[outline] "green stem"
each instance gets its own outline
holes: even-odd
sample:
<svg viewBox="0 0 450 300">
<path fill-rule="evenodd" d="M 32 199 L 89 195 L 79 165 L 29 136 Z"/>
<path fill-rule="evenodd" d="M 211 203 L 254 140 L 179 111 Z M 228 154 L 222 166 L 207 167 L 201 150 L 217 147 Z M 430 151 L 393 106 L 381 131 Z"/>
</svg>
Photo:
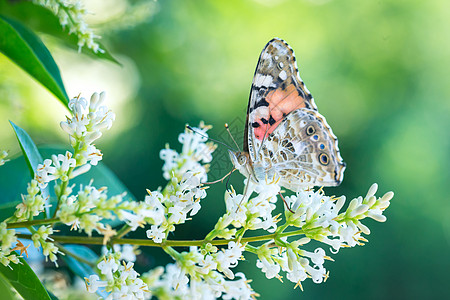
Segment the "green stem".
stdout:
<svg viewBox="0 0 450 300">
<path fill-rule="evenodd" d="M 163 249 L 166 253 L 170 255 L 173 259 L 177 260 L 177 261 L 181 259 L 181 257 L 180 253 L 173 249 L 172 247 L 168 246 L 164 246 Z"/>
<path fill-rule="evenodd" d="M 60 7 L 66 14 L 71 22 L 75 27 L 76 23 L 73 19 L 72 15 L 70 13 L 68 8 L 62 5 Z"/>
<path fill-rule="evenodd" d="M 244 227 L 241 228 L 241 229 L 237 231 L 236 235 L 236 239 L 239 243 L 240 242 L 243 240 L 243 237 L 247 229 Z"/>
<path fill-rule="evenodd" d="M 116 234 L 112 239 L 113 241 L 121 238 L 127 234 L 127 233 L 131 231 L 131 227 L 129 225 L 125 224 Z"/>
<path fill-rule="evenodd" d="M 7 226 L 8 229 L 17 228 L 23 228 L 31 226 L 39 225 L 43 225 L 56 223 L 60 222 L 60 219 L 58 218 L 53 218 L 49 219 L 40 219 L 36 220 L 24 221 L 8 223 Z"/>
<path fill-rule="evenodd" d="M 64 195 L 65 190 L 68 184 L 68 181 L 63 181 L 60 187 L 60 192 L 58 196 L 57 197 L 57 205 L 53 214 L 52 218 L 55 218 L 59 209 L 60 205 L 61 205 L 61 201 L 62 195 Z M 71 170 L 74 168 L 70 168 L 72 169 L 69 169 L 67 176 L 70 176 Z"/>
<path fill-rule="evenodd" d="M 289 224 L 287 221 L 286 223 L 282 225 L 277 228 L 276 233 L 281 234 L 289 225 Z"/>
<path fill-rule="evenodd" d="M 112 244 L 125 244 L 155 247 L 178 247 L 201 246 L 206 243 L 210 243 L 213 245 L 227 245 L 231 241 L 237 241 L 237 238 L 228 240 L 220 239 L 211 241 L 205 240 L 168 240 L 162 243 L 156 243 L 148 239 L 115 239 Z M 92 237 L 70 236 L 51 235 L 50 237 L 57 242 L 63 243 L 86 244 L 103 245 L 103 237 Z M 305 234 L 305 231 L 301 230 L 295 230 L 297 231 L 286 232 L 279 234 L 272 234 L 250 237 L 240 239 L 242 244 L 246 243 L 272 240 L 278 237 L 284 237 Z M 31 235 L 27 234 L 16 234 L 17 237 L 27 239 L 31 239 Z"/>
</svg>

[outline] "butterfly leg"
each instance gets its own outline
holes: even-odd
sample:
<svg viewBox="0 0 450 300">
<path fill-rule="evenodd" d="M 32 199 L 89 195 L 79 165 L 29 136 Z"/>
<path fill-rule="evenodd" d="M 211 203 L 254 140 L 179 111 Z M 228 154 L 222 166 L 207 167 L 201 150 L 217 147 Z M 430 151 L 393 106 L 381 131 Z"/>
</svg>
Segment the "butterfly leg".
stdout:
<svg viewBox="0 0 450 300">
<path fill-rule="evenodd" d="M 246 185 L 245 186 L 244 193 L 242 198 L 237 207 L 236 212 L 240 209 L 240 205 L 244 202 L 247 202 L 254 190 L 254 183 L 250 180 L 252 179 L 246 179 L 248 180 Z"/>
<path fill-rule="evenodd" d="M 223 180 L 233 173 L 236 169 L 237 168 L 233 168 L 230 172 L 228 172 L 225 176 L 220 179 L 210 182 L 203 183 L 203 185 L 211 185 L 219 182 L 223 182 Z"/>
<path fill-rule="evenodd" d="M 294 214 L 294 211 L 293 211 L 289 208 L 287 203 L 285 199 L 281 193 L 282 192 L 278 192 L 278 193 L 282 199 L 284 203 L 286 208 L 292 213 Z"/>
</svg>

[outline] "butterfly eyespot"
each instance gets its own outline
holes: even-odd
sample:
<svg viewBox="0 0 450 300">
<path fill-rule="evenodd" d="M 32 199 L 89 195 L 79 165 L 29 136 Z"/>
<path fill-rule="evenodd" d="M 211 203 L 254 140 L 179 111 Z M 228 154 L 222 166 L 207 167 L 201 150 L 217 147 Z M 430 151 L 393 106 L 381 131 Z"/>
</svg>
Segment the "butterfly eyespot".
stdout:
<svg viewBox="0 0 450 300">
<path fill-rule="evenodd" d="M 323 153 L 322 152 L 319 156 L 319 162 L 323 165 L 328 165 L 329 163 L 329 159 L 327 154 Z"/>
<path fill-rule="evenodd" d="M 324 144 L 320 144 L 319 147 L 322 151 L 323 150 L 325 149 L 325 145 Z"/>
<path fill-rule="evenodd" d="M 316 142 L 319 138 L 319 137 L 317 134 L 312 137 Z"/>
<path fill-rule="evenodd" d="M 307 135 L 311 135 L 315 133 L 315 129 L 313 125 L 311 125 L 307 127 L 306 131 Z"/>
</svg>

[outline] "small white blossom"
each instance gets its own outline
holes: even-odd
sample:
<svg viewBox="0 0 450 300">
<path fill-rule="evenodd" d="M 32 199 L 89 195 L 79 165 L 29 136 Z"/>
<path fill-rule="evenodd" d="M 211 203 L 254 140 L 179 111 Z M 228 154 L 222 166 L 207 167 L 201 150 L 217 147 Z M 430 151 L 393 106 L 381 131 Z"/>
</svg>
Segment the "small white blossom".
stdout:
<svg viewBox="0 0 450 300">
<path fill-rule="evenodd" d="M 89 101 L 82 97 L 76 97 L 71 99 L 68 106 L 72 113 L 72 117 L 67 117 L 67 120 L 60 123 L 62 129 L 69 135 L 72 146 L 78 146 L 81 147 L 76 149 L 75 158 L 78 165 L 83 165 L 89 162 L 90 164 L 95 166 L 102 158 L 102 154 L 92 143 L 103 135 L 102 134 L 101 130 L 110 129 L 115 118 L 115 114 L 102 104 L 105 100 L 105 92 L 99 93 L 94 93 Z"/>
<path fill-rule="evenodd" d="M 146 283 L 140 278 L 138 273 L 133 269 L 134 265 L 132 262 L 119 261 L 118 255 L 107 253 L 102 260 L 97 266 L 101 274 L 103 274 L 106 280 L 104 281 L 99 280 L 98 275 L 92 275 L 88 278 L 85 278 L 86 288 L 91 293 L 95 292 L 100 288 L 104 288 L 106 293 L 109 293 L 107 299 L 151 299 L 151 294 Z"/>
<path fill-rule="evenodd" d="M 228 278 L 233 279 L 235 274 L 229 269 L 237 266 L 239 260 L 241 259 L 242 253 L 246 248 L 242 244 L 238 244 L 233 241 L 228 243 L 228 249 L 222 251 L 217 254 L 216 259 L 217 265 L 217 269 L 225 274 Z"/>
<path fill-rule="evenodd" d="M 0 263 L 8 267 L 11 262 L 15 264 L 19 263 L 18 257 L 12 253 L 12 246 L 17 242 L 17 238 L 15 234 L 15 229 L 7 229 L 7 225 L 6 222 L 1 222 L 0 225 Z"/>
<path fill-rule="evenodd" d="M 58 17 L 60 23 L 63 28 L 68 27 L 69 29 L 69 34 L 75 34 L 78 38 L 78 42 L 79 50 L 86 45 L 90 49 L 95 53 L 99 52 L 101 53 L 105 52 L 95 40 L 101 36 L 95 35 L 85 22 L 85 17 L 88 13 L 81 3 L 77 1 L 57 0 L 33 0 L 34 4 L 42 6 L 51 11 Z"/>
<path fill-rule="evenodd" d="M 247 279 L 243 273 L 236 273 L 236 280 L 228 280 L 216 271 L 211 271 L 200 279 L 192 277 L 188 278 L 178 265 L 174 264 L 170 264 L 165 267 L 165 272 L 160 268 L 143 275 L 144 281 L 148 283 L 151 291 L 155 296 L 168 297 L 171 299 L 177 298 L 184 299 L 198 299 L 211 300 L 220 298 L 225 299 L 253 299 L 256 295 L 249 284 Z"/>
<path fill-rule="evenodd" d="M 160 243 L 166 238 L 165 231 L 160 227 L 156 225 L 152 225 L 151 228 L 152 229 L 147 230 L 147 237 L 151 239 L 156 243 Z"/>
<path fill-rule="evenodd" d="M 89 293 L 95 293 L 100 288 L 105 287 L 109 284 L 108 283 L 107 281 L 101 281 L 98 275 L 90 275 L 89 278 L 84 278 L 85 280 L 86 288 Z"/>
<path fill-rule="evenodd" d="M 48 236 L 52 234 L 53 234 L 53 230 L 51 226 L 49 226 L 41 225 L 38 230 L 33 233 L 31 237 L 35 247 L 38 248 L 41 246 L 43 251 L 42 252 L 45 257 L 56 264 L 57 266 L 57 258 L 56 254 L 60 253 L 58 249 L 52 241 L 54 240 Z"/>
<path fill-rule="evenodd" d="M 111 256 L 107 258 L 105 257 L 97 266 L 102 274 L 105 275 L 108 280 L 112 279 L 113 277 L 113 273 L 118 270 L 119 265 L 118 264 L 112 256 Z"/>
<path fill-rule="evenodd" d="M 269 279 L 270 279 L 277 276 L 281 269 L 280 265 L 272 261 L 268 261 L 266 258 L 262 258 L 260 261 L 258 258 L 256 266 L 259 268 L 261 268 L 262 272 L 265 273 L 266 277 Z"/>
<path fill-rule="evenodd" d="M 178 139 L 182 146 L 182 151 L 180 154 L 166 146 L 166 149 L 161 150 L 160 155 L 161 159 L 165 161 L 163 168 L 163 177 L 168 180 L 174 177 L 181 179 L 186 172 L 190 171 L 198 177 L 200 182 L 206 182 L 208 167 L 207 165 L 202 165 L 202 163 L 209 163 L 212 158 L 211 154 L 217 147 L 212 143 L 206 143 L 207 139 L 207 135 L 206 131 L 211 128 L 201 123 L 199 128 L 194 128 L 195 131 L 200 133 L 200 134 L 193 132 L 190 130 L 186 129 L 184 133 L 180 134 Z"/>
<path fill-rule="evenodd" d="M 128 205 L 127 201 L 123 201 L 123 194 L 111 197 L 107 197 L 107 188 L 98 189 L 94 187 L 93 188 L 92 183 L 86 186 L 81 186 L 79 192 L 75 195 L 64 197 L 57 214 L 61 221 L 73 229 L 77 229 L 85 231 L 89 235 L 91 235 L 93 231 L 104 232 L 106 226 L 101 222 L 104 218 L 109 219 L 115 218 L 113 212 L 118 215 L 123 211 L 123 207 Z"/>
<path fill-rule="evenodd" d="M 5 158 L 8 156 L 8 152 L 4 150 L 0 150 L 0 166 L 4 165 L 7 161 L 8 161 L 10 160 Z"/>
<path fill-rule="evenodd" d="M 26 195 L 22 195 L 22 203 L 18 204 L 15 211 L 14 216 L 18 221 L 24 221 L 32 219 L 34 216 L 38 216 L 44 210 L 45 206 L 45 199 L 39 193 L 40 191 L 38 187 L 38 183 L 36 180 L 32 180 L 28 185 L 27 192 L 29 193 Z"/>
</svg>

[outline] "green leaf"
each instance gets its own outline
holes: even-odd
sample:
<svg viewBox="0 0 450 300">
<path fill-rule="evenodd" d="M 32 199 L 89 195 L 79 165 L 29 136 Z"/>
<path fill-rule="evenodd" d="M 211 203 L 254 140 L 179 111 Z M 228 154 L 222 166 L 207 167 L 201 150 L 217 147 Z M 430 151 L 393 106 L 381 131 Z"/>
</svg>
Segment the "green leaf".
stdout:
<svg viewBox="0 0 450 300">
<path fill-rule="evenodd" d="M 60 25 L 59 20 L 51 11 L 41 6 L 36 5 L 28 1 L 23 1 L 11 3 L 8 1 L 0 0 L 0 11 L 5 15 L 11 16 L 20 21 L 28 27 L 32 29 L 36 32 L 44 33 L 56 38 L 67 47 L 72 49 L 78 52 L 78 39 L 76 35 L 72 34 L 69 35 L 68 28 L 64 28 Z M 82 47 L 82 53 L 94 57 L 108 60 L 115 63 L 120 64 L 110 53 L 103 44 L 97 41 L 100 46 L 105 52 L 103 53 L 98 52 L 96 53 L 86 47 Z"/>
<path fill-rule="evenodd" d="M 66 261 L 68 266 L 75 274 L 81 278 L 88 277 L 93 274 L 96 274 L 96 271 L 89 265 L 85 263 L 79 261 L 69 255 L 65 255 L 61 257 Z M 85 246 L 79 245 L 65 245 L 64 248 L 75 255 L 79 256 L 93 264 L 97 264 L 99 258 L 98 255 L 89 248 Z"/>
<path fill-rule="evenodd" d="M 2 293 L 2 299 L 7 300 L 16 300 L 17 298 L 13 292 L 12 288 L 13 289 L 14 289 L 10 283 L 0 274 L 0 290 Z"/>
<path fill-rule="evenodd" d="M 4 16 L 0 16 L 0 51 L 33 77 L 51 92 L 66 106 L 68 105 L 68 97 L 63 84 L 59 69 L 49 51 L 38 37 L 31 31 L 18 22 Z"/>
<path fill-rule="evenodd" d="M 35 144 L 31 138 L 26 131 L 16 125 L 10 120 L 10 123 L 14 130 L 17 138 L 24 157 L 30 172 L 31 178 L 35 178 L 34 177 L 38 164 L 44 162 Z M 41 188 L 41 193 L 44 199 L 46 199 L 46 213 L 48 216 L 50 212 L 49 199 L 49 188 L 48 187 L 44 188 Z"/>
<path fill-rule="evenodd" d="M 27 165 L 24 156 L 20 156 L 8 162 L 4 165 L 0 167 L 0 195 L 1 193 L 0 202 L 0 222 L 11 216 L 15 211 L 15 207 L 21 202 L 21 194 L 27 194 L 27 184 L 31 179 Z"/>
<path fill-rule="evenodd" d="M 31 138 L 26 131 L 21 128 L 10 121 L 10 123 L 14 130 L 19 143 L 21 149 L 26 161 L 32 178 L 33 178 L 38 165 L 43 162 L 42 156 L 40 154 L 35 144 Z"/>
<path fill-rule="evenodd" d="M 3 279 L 16 289 L 17 292 L 25 299 L 51 299 L 49 295 L 37 276 L 27 263 L 23 258 L 19 257 L 21 264 L 9 264 L 13 268 L 6 267 L 0 264 L 0 273 L 3 277 Z"/>
</svg>

